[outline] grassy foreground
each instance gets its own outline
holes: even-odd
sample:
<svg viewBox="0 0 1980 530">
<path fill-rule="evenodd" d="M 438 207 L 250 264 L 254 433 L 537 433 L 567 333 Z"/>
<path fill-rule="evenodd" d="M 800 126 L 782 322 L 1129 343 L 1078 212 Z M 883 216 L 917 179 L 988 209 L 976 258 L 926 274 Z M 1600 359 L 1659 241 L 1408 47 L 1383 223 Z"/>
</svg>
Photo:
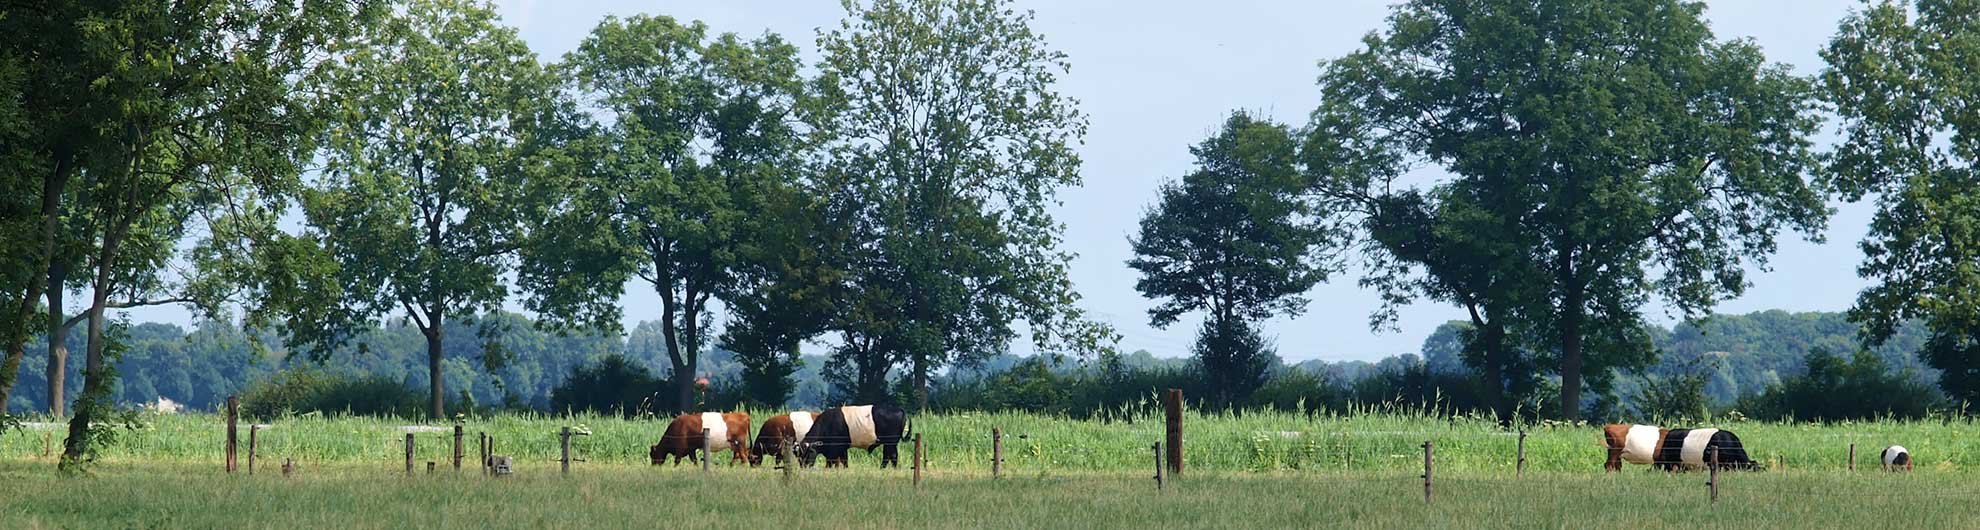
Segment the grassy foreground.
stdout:
<svg viewBox="0 0 1980 530">
<path fill-rule="evenodd" d="M 1021 473 L 998 480 L 975 472 L 931 470 L 918 494 L 906 471 L 866 469 L 803 472 L 786 484 L 774 470 L 720 469 L 708 477 L 691 468 L 658 468 L 617 464 L 580 464 L 569 477 L 559 476 L 553 464 L 529 463 L 510 478 L 488 479 L 473 471 L 406 477 L 387 466 L 341 464 L 311 467 L 288 479 L 265 471 L 255 476 L 227 476 L 205 465 L 105 461 L 91 478 L 59 478 L 42 461 L 12 459 L 0 462 L 0 528 L 27 530 L 51 528 L 627 528 L 675 527 L 869 529 L 920 528 L 1614 528 L 1630 530 L 1724 528 L 1970 528 L 1980 520 L 1980 497 L 1968 476 L 1924 471 L 1906 476 L 1878 473 L 1783 472 L 1727 474 L 1719 504 L 1710 505 L 1701 474 L 1670 475 L 1633 469 L 1626 473 L 1531 473 L 1522 479 L 1462 472 L 1438 475 L 1435 505 L 1425 506 L 1418 476 L 1376 472 L 1262 473 L 1192 472 L 1158 495 L 1146 472 Z"/>
</svg>

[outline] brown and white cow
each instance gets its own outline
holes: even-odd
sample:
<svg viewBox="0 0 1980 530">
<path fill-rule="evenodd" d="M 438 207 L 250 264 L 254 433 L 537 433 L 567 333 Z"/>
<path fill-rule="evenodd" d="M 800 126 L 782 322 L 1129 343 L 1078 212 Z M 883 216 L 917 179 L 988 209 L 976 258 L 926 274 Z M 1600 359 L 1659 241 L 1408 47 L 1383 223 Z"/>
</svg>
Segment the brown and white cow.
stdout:
<svg viewBox="0 0 1980 530">
<path fill-rule="evenodd" d="M 803 466 L 809 467 L 812 461 L 810 448 L 802 443 L 812 427 L 817 413 L 801 410 L 775 416 L 768 419 L 759 431 L 753 448 L 750 452 L 750 466 L 759 466 L 765 455 L 771 455 L 779 464 L 784 464 L 781 452 L 781 444 L 786 441 L 791 442 L 795 454 Z"/>
<path fill-rule="evenodd" d="M 669 424 L 659 443 L 650 447 L 650 458 L 653 465 L 663 464 L 668 456 L 673 456 L 675 465 L 684 457 L 691 462 L 697 462 L 696 453 L 703 448 L 703 429 L 707 429 L 708 449 L 712 452 L 727 449 L 732 451 L 732 463 L 744 461 L 747 452 L 751 421 L 748 413 L 738 412 L 721 413 L 708 412 L 679 415 Z"/>
<path fill-rule="evenodd" d="M 1650 465 L 1655 468 L 1673 471 L 1693 469 L 1704 469 L 1711 465 L 1712 449 L 1717 449 L 1718 468 L 1723 469 L 1749 469 L 1758 467 L 1744 450 L 1738 438 L 1729 431 L 1717 429 L 1661 429 L 1655 426 L 1620 424 L 1609 424 L 1604 427 L 1604 441 L 1609 453 L 1605 468 L 1609 471 L 1621 471 L 1623 462 Z"/>
</svg>

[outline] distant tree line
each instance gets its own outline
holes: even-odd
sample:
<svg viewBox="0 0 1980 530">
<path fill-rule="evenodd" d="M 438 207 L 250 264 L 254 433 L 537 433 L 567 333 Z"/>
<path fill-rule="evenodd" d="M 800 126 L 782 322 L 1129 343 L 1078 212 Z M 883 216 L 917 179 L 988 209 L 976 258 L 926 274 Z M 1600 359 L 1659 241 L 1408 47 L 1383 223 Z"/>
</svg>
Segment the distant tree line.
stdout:
<svg viewBox="0 0 1980 530">
<path fill-rule="evenodd" d="M 1596 396 L 1597 411 L 1604 418 L 1670 419 L 1736 412 L 1749 417 L 1839 420 L 1887 415 L 1915 417 L 1954 405 L 1928 384 L 1936 375 L 1904 345 L 1927 340 L 1921 325 L 1906 326 L 1889 345 L 1852 354 L 1832 353 L 1855 343 L 1854 330 L 1843 314 L 1769 311 L 1649 330 L 1662 354 L 1658 363 L 1643 371 L 1618 374 L 1614 391 Z M 1154 396 L 1169 388 L 1182 388 L 1194 407 L 1235 412 L 1261 408 L 1320 412 L 1384 406 L 1457 413 L 1493 413 L 1475 370 L 1461 360 L 1466 321 L 1441 325 L 1416 352 L 1370 361 L 1306 361 L 1290 364 L 1269 357 L 1257 386 L 1243 390 L 1235 400 L 1221 393 L 1198 359 L 1169 351 L 1162 358 L 1145 351 L 1086 360 L 1000 354 L 931 377 L 930 408 L 937 411 L 1015 411 L 1116 418 L 1155 406 Z M 253 343 L 277 340 L 209 322 L 188 330 L 158 322 L 132 325 L 122 339 L 127 349 L 116 368 L 127 374 L 113 390 L 120 405 L 133 406 L 165 398 L 198 410 L 216 410 L 230 393 L 241 395 L 249 415 L 260 418 L 315 412 L 419 416 L 425 414 L 425 372 L 415 362 L 425 349 L 415 326 L 399 323 L 372 330 L 333 364 L 258 352 Z M 508 361 L 492 370 L 463 351 L 446 366 L 449 409 L 469 414 L 511 410 L 639 415 L 665 413 L 673 377 L 656 322 L 642 323 L 625 339 L 602 336 L 561 336 L 540 331 L 520 315 L 499 312 L 495 338 Z M 692 395 L 696 408 L 814 408 L 852 400 L 856 389 L 834 386 L 823 371 L 828 355 L 802 355 L 793 376 L 785 400 L 770 402 L 754 398 L 764 392 L 735 353 L 719 348 L 708 351 Z M 1541 418 L 1558 405 L 1544 380 L 1516 406 L 1525 418 Z M 47 378 L 32 368 L 22 374 L 23 393 L 8 405 L 17 412 L 46 409 L 35 397 Z M 886 399 L 910 406 L 917 396 L 911 379 L 890 373 Z M 478 320 L 454 330 L 464 338 L 477 337 Z"/>
</svg>

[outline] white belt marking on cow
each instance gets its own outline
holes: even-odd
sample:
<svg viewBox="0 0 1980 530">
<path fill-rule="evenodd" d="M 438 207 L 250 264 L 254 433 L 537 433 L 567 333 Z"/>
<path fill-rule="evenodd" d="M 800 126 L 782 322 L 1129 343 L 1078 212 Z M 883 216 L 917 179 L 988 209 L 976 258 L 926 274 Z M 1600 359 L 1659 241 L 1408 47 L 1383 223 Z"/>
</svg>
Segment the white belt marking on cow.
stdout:
<svg viewBox="0 0 1980 530">
<path fill-rule="evenodd" d="M 845 418 L 852 447 L 865 449 L 875 446 L 877 442 L 877 437 L 872 413 L 873 405 L 865 405 L 863 406 L 845 406 L 841 408 L 842 414 Z"/>
<path fill-rule="evenodd" d="M 802 442 L 808 432 L 812 427 L 814 419 L 811 413 L 804 411 L 792 411 L 789 416 L 795 433 L 794 443 Z"/>
<path fill-rule="evenodd" d="M 1884 450 L 1882 456 L 1883 464 L 1888 467 L 1896 465 L 1895 459 L 1900 455 L 1908 453 L 1907 449 L 1901 446 L 1893 445 Z"/>
<path fill-rule="evenodd" d="M 702 427 L 707 430 L 708 445 L 710 452 L 729 449 L 729 439 L 728 428 L 722 414 L 717 412 L 706 412 L 701 414 Z"/>
<path fill-rule="evenodd" d="M 1705 453 L 1711 439 L 1720 429 L 1691 429 L 1683 441 L 1681 452 L 1681 462 L 1688 466 L 1701 468 L 1706 467 L 1707 463 Z"/>
<path fill-rule="evenodd" d="M 1650 464 L 1654 463 L 1656 452 L 1661 441 L 1658 427 L 1645 425 L 1632 425 L 1627 433 L 1623 446 L 1622 458 L 1626 461 L 1637 464 Z"/>
</svg>

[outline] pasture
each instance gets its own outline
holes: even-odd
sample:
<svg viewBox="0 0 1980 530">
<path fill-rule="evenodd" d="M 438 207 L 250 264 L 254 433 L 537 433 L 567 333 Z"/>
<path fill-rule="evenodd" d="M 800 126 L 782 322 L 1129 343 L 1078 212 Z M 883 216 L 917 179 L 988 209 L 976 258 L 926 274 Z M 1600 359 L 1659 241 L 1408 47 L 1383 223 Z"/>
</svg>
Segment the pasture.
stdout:
<svg viewBox="0 0 1980 530">
<path fill-rule="evenodd" d="M 907 470 L 876 470 L 877 456 L 855 451 L 851 470 L 803 469 L 788 483 L 775 470 L 730 467 L 724 454 L 707 476 L 694 466 L 648 467 L 644 448 L 664 429 L 665 421 L 510 415 L 466 421 L 470 456 L 477 431 L 495 436 L 497 453 L 517 456 L 518 472 L 509 478 L 485 479 L 470 462 L 458 475 L 450 469 L 451 432 L 417 432 L 421 472 L 404 477 L 403 422 L 383 419 L 304 417 L 274 421 L 260 433 L 256 476 L 222 473 L 223 421 L 206 414 L 152 416 L 106 451 L 90 477 L 60 478 L 42 452 L 43 430 L 32 427 L 0 434 L 0 528 L 145 527 L 465 528 L 650 527 L 657 521 L 720 518 L 731 528 L 1111 527 L 1116 528 L 1319 527 L 1396 528 L 1971 528 L 1980 518 L 1980 444 L 1969 421 L 1871 422 L 1828 426 L 1754 422 L 1713 422 L 1738 432 L 1750 451 L 1773 466 L 1768 471 L 1724 474 L 1720 503 L 1710 505 L 1702 473 L 1670 475 L 1631 465 L 1624 473 L 1603 474 L 1596 427 L 1529 425 L 1526 476 L 1514 477 L 1515 436 L 1482 419 L 1365 412 L 1345 417 L 1256 412 L 1240 417 L 1190 414 L 1186 422 L 1187 471 L 1158 494 L 1153 484 L 1150 446 L 1162 432 L 1156 416 L 1106 424 L 1016 413 L 915 416 L 913 430 L 923 435 L 929 457 L 922 489 L 916 493 Z M 1917 454 L 1917 471 L 1903 476 L 1875 470 L 1876 450 L 1900 442 Z M 573 442 L 580 457 L 568 477 L 557 474 L 557 428 L 579 426 L 593 433 Z M 1419 445 L 1426 439 L 1436 443 L 1435 504 L 1424 506 Z M 1003 427 L 1008 461 L 1002 479 L 989 477 L 990 427 Z M 303 466 L 294 477 L 280 477 L 279 462 L 287 456 Z M 1847 445 L 1858 443 L 1857 472 L 1847 472 Z M 437 474 L 423 471 L 427 460 L 440 462 Z"/>
</svg>

